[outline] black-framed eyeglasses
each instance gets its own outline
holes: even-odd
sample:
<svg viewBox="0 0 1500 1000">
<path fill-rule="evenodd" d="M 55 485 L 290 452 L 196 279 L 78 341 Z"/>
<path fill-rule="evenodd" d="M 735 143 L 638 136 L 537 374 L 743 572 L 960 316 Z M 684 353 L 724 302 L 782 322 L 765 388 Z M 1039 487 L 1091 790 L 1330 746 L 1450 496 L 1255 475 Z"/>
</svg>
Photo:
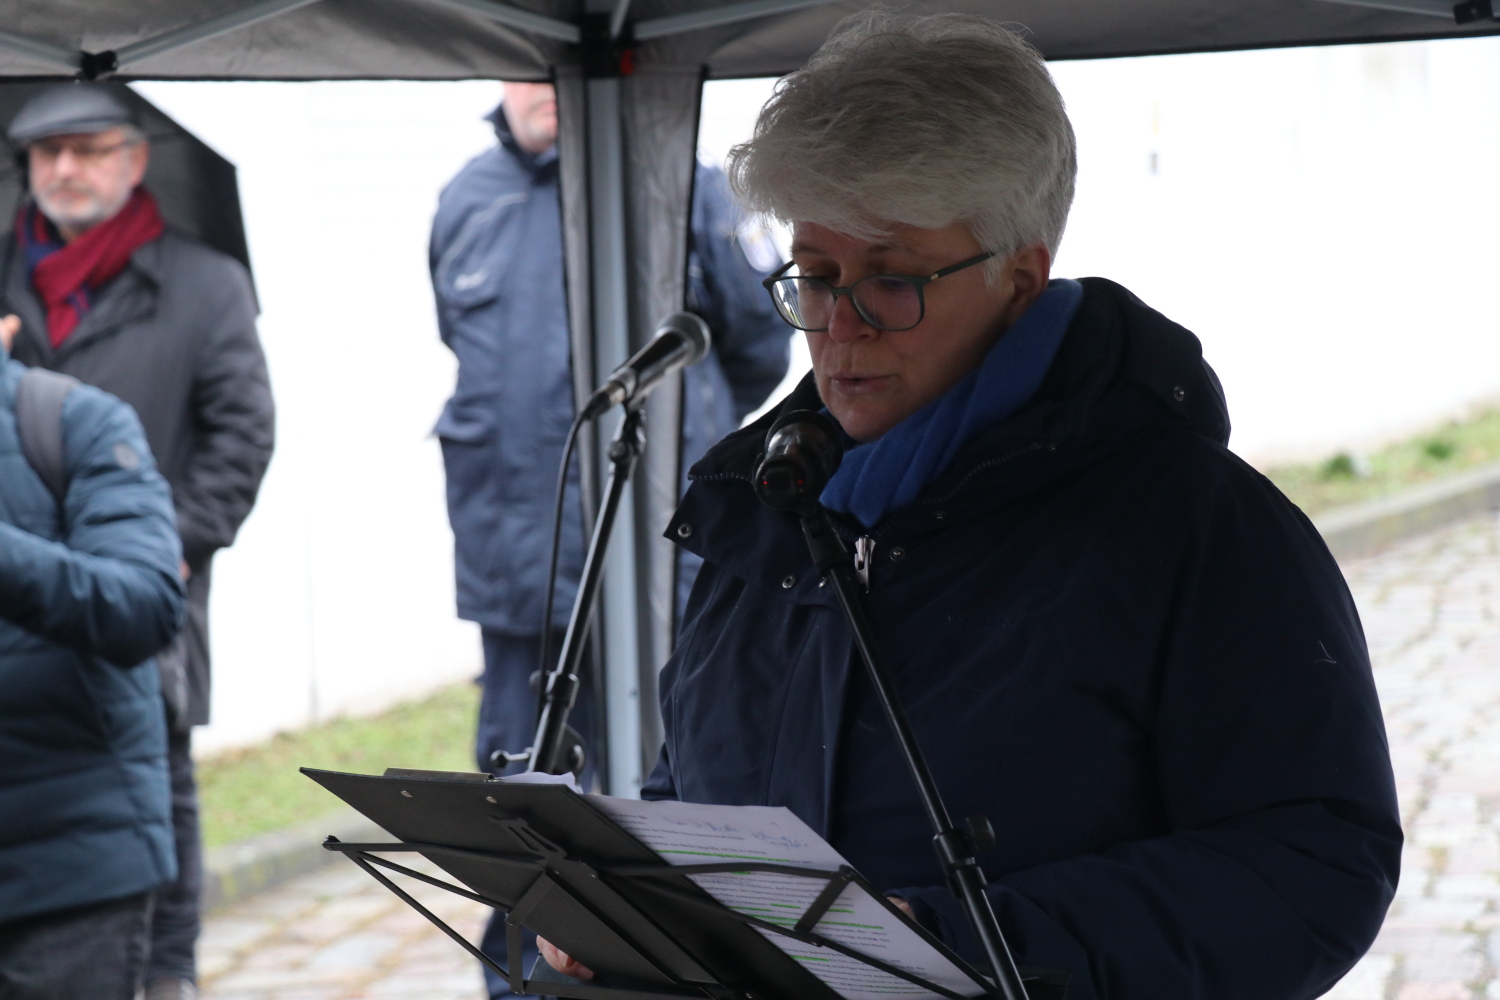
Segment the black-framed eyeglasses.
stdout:
<svg viewBox="0 0 1500 1000">
<path fill-rule="evenodd" d="M 763 281 L 779 313 L 787 323 L 799 330 L 816 332 L 828 330 L 839 297 L 848 295 L 862 320 L 881 331 L 896 332 L 912 329 L 921 322 L 925 314 L 924 288 L 929 283 L 995 257 L 994 252 L 987 252 L 924 276 L 883 274 L 865 276 L 846 287 L 837 287 L 823 279 L 810 276 L 785 276 L 795 262 L 788 262 Z"/>
<path fill-rule="evenodd" d="M 62 141 L 49 138 L 34 141 L 28 148 L 31 153 L 43 161 L 50 163 L 59 159 L 64 152 L 70 152 L 76 160 L 85 165 L 92 166 L 100 163 L 112 154 L 139 144 L 142 140 L 138 138 L 129 138 L 107 145 L 95 145 L 86 141 Z"/>
</svg>

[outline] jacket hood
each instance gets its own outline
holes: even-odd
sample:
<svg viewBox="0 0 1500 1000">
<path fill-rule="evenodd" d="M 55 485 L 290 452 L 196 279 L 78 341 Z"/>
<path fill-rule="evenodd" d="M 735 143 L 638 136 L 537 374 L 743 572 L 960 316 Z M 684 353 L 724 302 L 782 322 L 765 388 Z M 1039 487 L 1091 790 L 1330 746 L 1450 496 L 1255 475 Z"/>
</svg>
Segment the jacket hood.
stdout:
<svg viewBox="0 0 1500 1000">
<path fill-rule="evenodd" d="M 973 438 L 960 452 L 950 467 L 925 489 L 916 502 L 892 512 L 873 532 L 883 537 L 930 529 L 933 512 L 948 525 L 965 516 L 977 516 L 1119 449 L 1136 436 L 1164 424 L 1177 424 L 1221 445 L 1227 444 L 1231 425 L 1220 381 L 1202 356 L 1201 344 L 1193 334 L 1149 307 L 1122 286 L 1103 278 L 1084 278 L 1084 295 L 1040 390 L 1018 414 Z M 693 484 L 668 529 L 668 536 L 707 559 L 733 566 L 744 562 L 746 552 L 766 555 L 775 547 L 745 535 L 795 526 L 795 517 L 762 507 L 749 487 L 768 429 L 784 412 L 822 406 L 811 372 L 786 400 L 752 424 L 726 437 L 689 470 Z M 806 575 L 806 553 L 799 552 L 797 573 L 773 558 L 755 562 L 778 562 L 753 570 L 775 581 Z"/>
<path fill-rule="evenodd" d="M 558 156 L 556 142 L 543 153 L 532 153 L 522 148 L 516 138 L 504 112 L 504 102 L 498 105 L 485 117 L 493 126 L 497 140 L 524 168 L 533 173 L 546 166 L 556 162 Z"/>
</svg>

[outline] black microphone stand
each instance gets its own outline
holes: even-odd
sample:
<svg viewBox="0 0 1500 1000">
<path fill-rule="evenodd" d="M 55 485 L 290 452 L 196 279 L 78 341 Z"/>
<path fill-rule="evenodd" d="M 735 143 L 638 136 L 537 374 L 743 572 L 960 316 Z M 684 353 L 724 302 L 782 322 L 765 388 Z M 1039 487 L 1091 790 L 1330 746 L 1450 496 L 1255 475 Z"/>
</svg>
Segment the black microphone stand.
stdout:
<svg viewBox="0 0 1500 1000">
<path fill-rule="evenodd" d="M 828 518 L 827 511 L 821 507 L 801 517 L 801 525 L 815 565 L 830 581 L 836 597 L 848 621 L 875 693 L 895 734 L 935 834 L 933 845 L 997 981 L 998 995 L 1005 1000 L 1024 1000 L 1028 998 L 988 897 L 984 892 L 985 880 L 976 858 L 972 836 L 954 825 L 908 721 L 904 705 L 899 699 L 871 630 L 850 553 Z"/>
<path fill-rule="evenodd" d="M 797 513 L 815 567 L 832 585 L 835 596 L 849 624 L 872 685 L 899 744 L 934 832 L 933 844 L 940 863 L 989 964 L 1000 1000 L 1028 1000 L 1025 989 L 985 889 L 986 882 L 975 855 L 975 837 L 993 837 L 985 820 L 970 820 L 972 833 L 960 830 L 953 822 L 913 732 L 871 629 L 850 553 L 818 498 L 843 455 L 836 430 L 825 416 L 797 410 L 780 418 L 768 434 L 767 453 L 756 471 L 755 489 L 767 506 Z"/>
<path fill-rule="evenodd" d="M 597 516 L 561 652 L 555 665 L 544 677 L 542 706 L 528 761 L 527 771 L 557 774 L 581 770 L 585 751 L 575 732 L 566 723 L 581 686 L 576 671 L 583 654 L 590 621 L 602 578 L 605 554 L 624 492 L 644 447 L 644 398 L 627 407 L 608 453 L 611 464 L 604 499 Z"/>
</svg>

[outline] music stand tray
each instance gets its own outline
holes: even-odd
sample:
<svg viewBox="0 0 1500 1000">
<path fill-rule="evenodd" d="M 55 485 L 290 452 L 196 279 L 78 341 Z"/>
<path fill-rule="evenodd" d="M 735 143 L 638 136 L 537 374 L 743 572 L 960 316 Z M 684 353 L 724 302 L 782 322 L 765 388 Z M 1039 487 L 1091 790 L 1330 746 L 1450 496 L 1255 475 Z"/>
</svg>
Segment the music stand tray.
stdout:
<svg viewBox="0 0 1500 1000">
<path fill-rule="evenodd" d="M 818 935 L 815 925 L 852 882 L 899 913 L 848 865 L 831 871 L 752 862 L 673 866 L 565 784 L 510 783 L 479 774 L 392 769 L 380 777 L 302 768 L 302 772 L 399 839 L 399 843 L 344 843 L 330 836 L 323 846 L 345 855 L 507 982 L 515 993 L 592 1000 L 837 1000 L 842 996 L 767 939 L 760 930 L 830 949 L 910 984 L 913 998 L 928 994 L 955 1000 L 992 993 L 993 983 L 903 914 L 902 919 L 975 982 L 974 988 L 961 994 Z M 689 878 L 693 874 L 766 871 L 821 880 L 826 884 L 795 924 L 772 923 L 725 907 Z M 481 951 L 384 874 L 382 867 L 490 906 L 505 914 L 509 969 Z M 519 966 L 523 928 L 536 932 L 596 972 L 594 980 L 582 981 L 561 975 L 539 960 L 528 977 Z M 419 853 L 463 885 L 428 876 L 378 855 Z M 1024 982 L 1030 1000 L 1062 1000 L 1066 983 L 1035 975 Z"/>
</svg>

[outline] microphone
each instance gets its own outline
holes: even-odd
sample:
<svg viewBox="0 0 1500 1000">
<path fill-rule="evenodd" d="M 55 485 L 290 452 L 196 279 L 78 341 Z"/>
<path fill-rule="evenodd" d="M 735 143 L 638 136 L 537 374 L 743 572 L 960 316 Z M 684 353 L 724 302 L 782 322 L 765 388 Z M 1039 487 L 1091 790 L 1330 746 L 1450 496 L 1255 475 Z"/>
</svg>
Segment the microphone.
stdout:
<svg viewBox="0 0 1500 1000">
<path fill-rule="evenodd" d="M 773 509 L 808 515 L 817 510 L 821 493 L 841 463 L 843 451 L 840 429 L 829 416 L 811 410 L 797 410 L 786 413 L 775 422 L 768 433 L 764 453 L 755 470 L 754 489 L 760 500 Z"/>
<path fill-rule="evenodd" d="M 711 337 L 707 325 L 700 317 L 688 312 L 678 312 L 663 320 L 652 340 L 612 373 L 600 387 L 589 397 L 580 414 L 581 420 L 593 420 L 618 404 L 631 405 L 643 400 L 668 374 L 702 359 L 710 349 Z"/>
</svg>

